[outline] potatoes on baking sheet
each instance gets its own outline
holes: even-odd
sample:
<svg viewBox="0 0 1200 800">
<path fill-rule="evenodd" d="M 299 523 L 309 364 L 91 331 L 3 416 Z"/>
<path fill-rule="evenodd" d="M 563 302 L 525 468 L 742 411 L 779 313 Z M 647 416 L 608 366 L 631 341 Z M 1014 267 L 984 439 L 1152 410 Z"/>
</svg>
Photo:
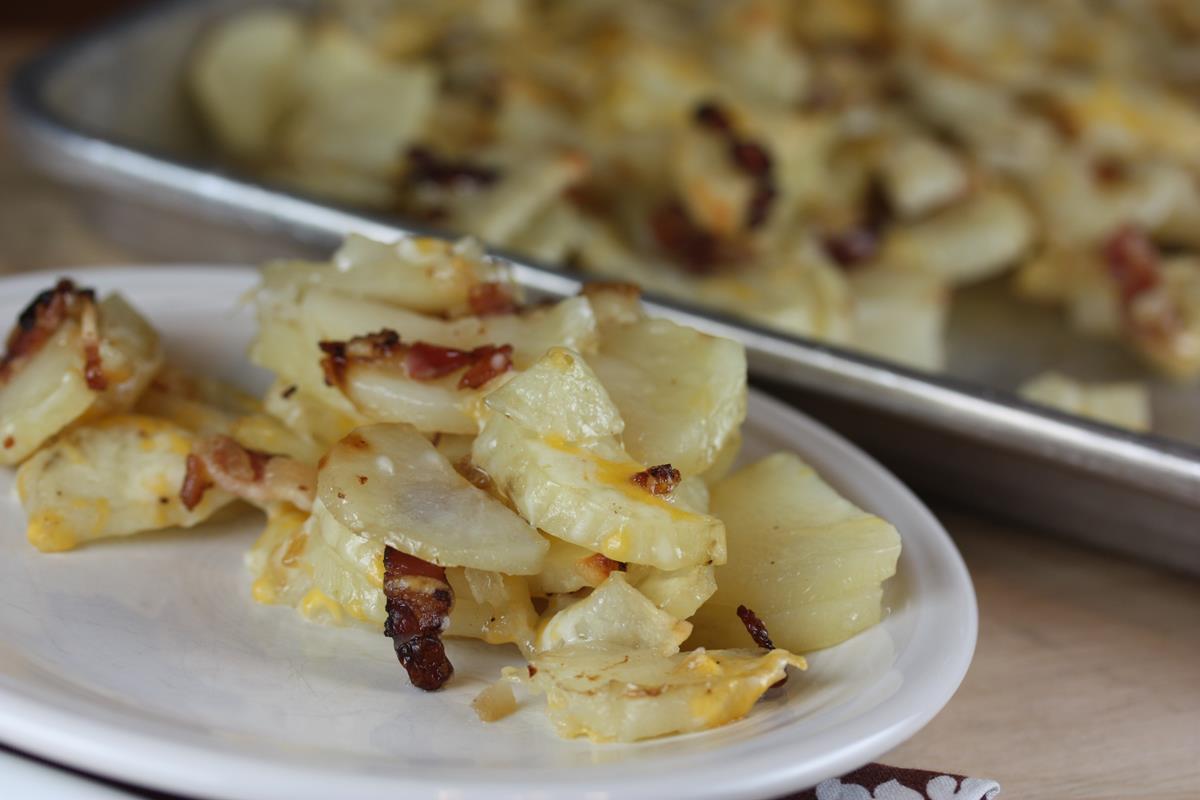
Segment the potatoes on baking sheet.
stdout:
<svg viewBox="0 0 1200 800">
<path fill-rule="evenodd" d="M 880 618 L 880 585 L 893 571 L 900 544 L 894 529 L 843 500 L 795 457 L 780 455 L 733 473 L 747 406 L 746 359 L 740 345 L 646 316 L 630 286 L 602 285 L 557 302 L 528 307 L 500 266 L 470 245 L 407 239 L 388 245 L 355 238 L 329 262 L 268 266 L 254 298 L 260 326 L 250 357 L 276 375 L 261 399 L 162 361 L 157 335 L 116 297 L 95 305 L 89 292 L 63 287 L 39 298 L 11 338 L 0 387 L 0 422 L 33 420 L 35 399 L 55 411 L 16 474 L 31 543 L 45 551 L 67 550 L 95 540 L 199 523 L 239 499 L 264 512 L 264 529 L 245 557 L 254 601 L 291 607 L 307 621 L 385 631 L 415 686 L 437 688 L 453 674 L 441 637 L 515 646 L 528 662 L 522 683 L 547 697 L 549 716 L 561 734 L 622 741 L 700 730 L 733 721 L 803 659 L 791 653 L 836 644 Z M 511 690 L 493 687 L 476 704 L 482 716 L 497 720 L 517 705 Z M 689 639 L 714 648 L 681 651 Z M 56 385 L 73 400 L 57 402 Z"/>
<path fill-rule="evenodd" d="M 190 57 L 188 73 L 200 118 L 235 167 L 325 197 L 481 241 L 540 263 L 580 269 L 771 327 L 933 372 L 946 369 L 956 326 L 946 325 L 959 290 L 1017 272 L 1023 297 L 1060 306 L 1069 330 L 1131 348 L 1151 371 L 1192 382 L 1200 375 L 1200 330 L 1194 298 L 1200 242 L 1200 159 L 1191 143 L 1200 130 L 1191 60 L 1193 26 L 1174 3 L 1008 3 L 991 0 L 779 3 L 760 0 L 637 4 L 591 0 L 502 4 L 488 14 L 465 0 L 353 3 L 324 0 L 313 8 L 240 10 L 216 21 Z M 482 276 L 474 266 L 449 269 L 436 286 L 393 269 L 388 286 L 375 282 L 389 246 L 349 242 L 341 292 L 365 292 L 423 313 L 461 311 L 441 304 Z M 625 376 L 609 371 L 592 346 L 555 342 L 582 352 L 607 383 L 629 426 L 627 449 L 637 460 L 656 461 L 637 417 L 651 391 L 624 395 Z M 1123 282 L 1105 244 L 1129 226 L 1145 235 L 1151 250 L 1145 279 Z M 371 381 L 351 389 L 351 401 L 393 421 L 409 421 Z M 1022 320 L 1018 307 L 993 323 L 996 343 Z M 689 476 L 697 471 L 681 454 L 674 466 Z M 692 447 L 664 424 L 661 437 Z"/>
</svg>

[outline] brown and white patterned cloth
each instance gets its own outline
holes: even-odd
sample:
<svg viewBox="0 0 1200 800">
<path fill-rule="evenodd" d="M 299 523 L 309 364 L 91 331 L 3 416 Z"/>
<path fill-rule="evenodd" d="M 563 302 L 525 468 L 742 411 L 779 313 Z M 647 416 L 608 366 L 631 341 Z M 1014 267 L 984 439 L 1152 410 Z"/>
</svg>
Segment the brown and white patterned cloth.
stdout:
<svg viewBox="0 0 1200 800">
<path fill-rule="evenodd" d="M 828 779 L 810 790 L 791 796 L 786 800 L 994 800 L 1000 796 L 1000 786 L 995 781 L 924 770 L 897 768 L 881 764 L 873 763 L 839 778 Z"/>
</svg>

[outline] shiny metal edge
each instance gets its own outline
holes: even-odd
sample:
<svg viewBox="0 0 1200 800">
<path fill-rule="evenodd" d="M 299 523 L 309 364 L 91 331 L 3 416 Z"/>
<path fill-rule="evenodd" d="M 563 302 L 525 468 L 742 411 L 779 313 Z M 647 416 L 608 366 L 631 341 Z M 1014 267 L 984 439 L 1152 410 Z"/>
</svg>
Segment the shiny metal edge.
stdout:
<svg viewBox="0 0 1200 800">
<path fill-rule="evenodd" d="M 753 374 L 882 411 L 987 445 L 1136 488 L 1200 512 L 1200 448 L 1154 436 L 1132 433 L 1032 405 L 1009 393 L 988 389 L 950 378 L 913 371 L 818 342 L 779 333 L 717 313 L 648 294 L 647 303 L 650 312 L 744 344 Z M 16 143 L 45 170 L 59 177 L 121 192 L 137 193 L 142 199 L 272 233 L 280 233 L 328 247 L 349 231 L 384 239 L 424 230 L 213 171 L 166 154 L 140 149 L 96 131 L 78 129 L 52 109 L 44 94 L 51 76 L 83 48 L 106 39 L 112 47 L 135 26 L 168 23 L 174 10 L 187 5 L 186 0 L 163 0 L 38 54 L 17 69 L 7 97 Z M 552 296 L 572 295 L 587 278 L 542 267 L 499 253 L 495 256 L 511 264 L 516 281 L 534 292 Z"/>
</svg>

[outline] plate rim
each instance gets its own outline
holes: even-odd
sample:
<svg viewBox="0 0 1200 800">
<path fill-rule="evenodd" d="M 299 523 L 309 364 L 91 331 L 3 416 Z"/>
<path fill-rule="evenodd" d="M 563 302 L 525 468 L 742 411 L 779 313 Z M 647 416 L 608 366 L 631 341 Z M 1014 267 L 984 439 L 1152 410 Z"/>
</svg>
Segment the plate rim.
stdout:
<svg viewBox="0 0 1200 800">
<path fill-rule="evenodd" d="M 302 781 L 324 781 L 328 789 L 368 797 L 392 797 L 399 793 L 466 798 L 525 797 L 595 797 L 608 791 L 623 797 L 659 797 L 684 788 L 670 772 L 632 786 L 615 773 L 597 782 L 593 773 L 587 785 L 557 777 L 532 777 L 497 785 L 495 775 L 453 776 L 453 787 L 419 776 L 412 780 L 306 765 L 302 768 L 214 747 L 161 739 L 148 732 L 126 730 L 92 716 L 81 716 L 23 694 L 0 672 L 0 739 L 15 748 L 108 778 L 186 795 L 244 798 L 271 796 L 297 797 L 295 787 Z M 686 785 L 692 796 L 751 800 L 795 791 L 861 766 L 911 737 L 944 708 L 960 686 L 971 664 L 978 636 L 977 600 L 968 570 L 951 537 L 926 505 L 899 479 L 854 444 L 784 402 L 751 387 L 749 402 L 758 422 L 770 430 L 781 423 L 799 429 L 799 436 L 874 474 L 881 490 L 906 505 L 919 521 L 924 545 L 935 557 L 939 576 L 956 602 L 939 610 L 956 646 L 933 672 L 906 678 L 900 690 L 878 708 L 888 708 L 888 723 L 820 758 L 794 763 L 780 763 L 776 747 L 739 762 L 736 779 L 707 780 L 703 786 Z M 0 277 L 0 288 L 32 293 L 51 275 L 83 278 L 138 291 L 186 290 L 182 283 L 213 293 L 223 281 L 250 288 L 259 270 L 247 266 L 182 263 L 54 268 Z M 917 629 L 907 649 L 897 653 L 897 663 L 921 643 L 936 644 L 927 624 Z M 863 717 L 856 715 L 836 726 L 841 727 Z M 232 306 L 241 294 L 230 292 Z"/>
</svg>

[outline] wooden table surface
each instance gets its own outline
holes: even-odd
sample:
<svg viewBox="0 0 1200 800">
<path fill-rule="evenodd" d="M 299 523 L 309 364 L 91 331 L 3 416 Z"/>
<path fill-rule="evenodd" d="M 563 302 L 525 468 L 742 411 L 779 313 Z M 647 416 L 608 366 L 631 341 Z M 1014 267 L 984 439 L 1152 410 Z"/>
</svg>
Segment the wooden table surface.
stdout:
<svg viewBox="0 0 1200 800">
<path fill-rule="evenodd" d="M 1200 798 L 1200 582 L 1054 539 L 1036 531 L 935 504 L 934 509 L 961 549 L 975 582 L 980 610 L 980 635 L 974 663 L 960 690 L 942 713 L 912 739 L 881 760 L 896 765 L 946 770 L 999 780 L 1003 798 Z M 32 173 L 0 132 L 0 274 L 62 265 L 135 263 L 148 257 L 116 242 L 78 203 L 76 193 Z M 0 75 L 42 37 L 0 35 Z M 175 254 L 176 261 L 195 257 L 186 251 Z"/>
</svg>

